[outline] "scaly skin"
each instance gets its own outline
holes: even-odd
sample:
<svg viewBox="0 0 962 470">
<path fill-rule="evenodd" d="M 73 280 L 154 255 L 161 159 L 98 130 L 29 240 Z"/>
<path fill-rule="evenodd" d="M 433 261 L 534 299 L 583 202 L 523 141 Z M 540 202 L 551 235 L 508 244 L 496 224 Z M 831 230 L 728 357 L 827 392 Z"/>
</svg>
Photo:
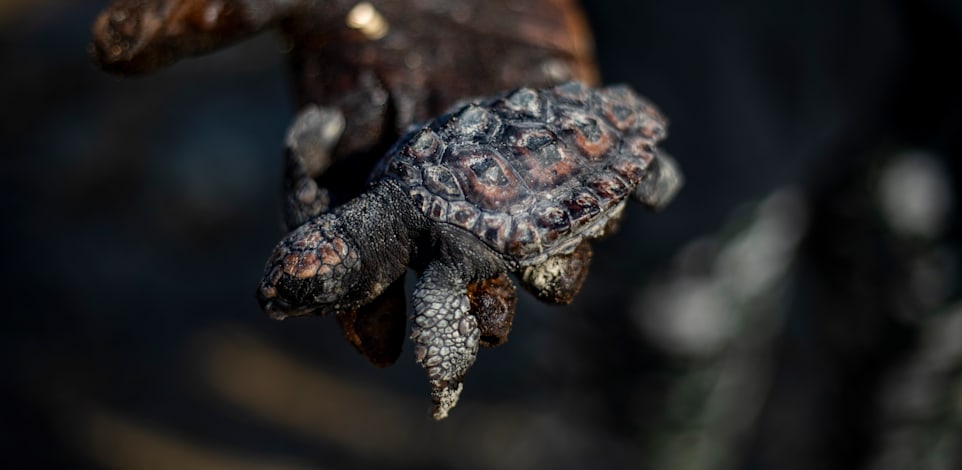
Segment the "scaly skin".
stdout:
<svg viewBox="0 0 962 470">
<path fill-rule="evenodd" d="M 462 379 L 475 360 L 480 342 L 481 333 L 476 317 L 469 314 L 469 302 L 466 291 L 466 283 L 454 269 L 441 263 L 430 265 L 422 275 L 414 294 L 415 317 L 411 337 L 415 345 L 415 358 L 417 363 L 426 369 L 432 389 L 432 398 L 435 404 L 434 419 L 446 418 L 450 409 L 456 405 L 462 388 Z"/>
</svg>

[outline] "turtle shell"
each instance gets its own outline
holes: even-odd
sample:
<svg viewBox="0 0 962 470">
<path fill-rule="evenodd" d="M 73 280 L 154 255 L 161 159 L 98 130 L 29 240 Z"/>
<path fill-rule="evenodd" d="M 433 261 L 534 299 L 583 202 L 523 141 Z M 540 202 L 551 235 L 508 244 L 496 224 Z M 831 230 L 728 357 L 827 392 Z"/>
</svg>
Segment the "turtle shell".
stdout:
<svg viewBox="0 0 962 470">
<path fill-rule="evenodd" d="M 373 176 L 397 178 L 421 210 L 434 221 L 452 224 L 475 234 L 489 246 L 518 261 L 528 262 L 571 250 L 583 239 L 599 236 L 608 220 L 622 210 L 625 201 L 655 157 L 655 144 L 666 136 L 666 120 L 652 104 L 624 86 L 595 89 L 573 82 L 543 90 L 525 88 L 456 106 L 438 118 L 414 127 L 388 152 Z"/>
</svg>

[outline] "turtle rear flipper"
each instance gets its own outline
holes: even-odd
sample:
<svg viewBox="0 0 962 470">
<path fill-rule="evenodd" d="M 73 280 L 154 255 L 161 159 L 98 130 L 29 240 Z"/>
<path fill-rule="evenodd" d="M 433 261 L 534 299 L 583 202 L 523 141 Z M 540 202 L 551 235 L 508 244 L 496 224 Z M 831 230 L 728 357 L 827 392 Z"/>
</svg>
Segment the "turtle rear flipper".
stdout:
<svg viewBox="0 0 962 470">
<path fill-rule="evenodd" d="M 641 203 L 652 210 L 659 211 L 672 201 L 684 184 L 684 179 L 676 161 L 668 154 L 660 149 L 656 149 L 656 158 L 652 162 L 650 170 L 642 179 L 634 190 L 633 199 Z"/>
</svg>

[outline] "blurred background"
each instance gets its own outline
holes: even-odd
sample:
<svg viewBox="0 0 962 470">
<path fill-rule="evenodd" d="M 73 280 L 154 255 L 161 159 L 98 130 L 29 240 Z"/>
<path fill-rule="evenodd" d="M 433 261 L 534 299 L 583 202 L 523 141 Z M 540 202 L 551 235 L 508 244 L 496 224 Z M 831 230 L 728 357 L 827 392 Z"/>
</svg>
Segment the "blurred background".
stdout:
<svg viewBox="0 0 962 470">
<path fill-rule="evenodd" d="M 265 259 L 280 236 L 280 158 L 285 128 L 294 109 L 281 43 L 269 33 L 145 77 L 123 80 L 101 73 L 86 54 L 91 21 L 108 2 L 88 0 L 3 1 L 0 5 L 0 97 L 3 103 L 0 160 L 3 313 L 0 334 L 0 444 L 6 463 L 28 468 L 352 468 L 955 469 L 962 468 L 962 304 L 960 298 L 959 164 L 962 120 L 962 4 L 954 0 L 812 0 L 713 2 L 585 1 L 604 83 L 627 82 L 660 105 L 673 122 L 666 148 L 680 160 L 688 185 L 664 213 L 653 215 L 631 205 L 621 232 L 596 244 L 593 268 L 582 293 L 570 307 L 545 306 L 522 293 L 509 343 L 480 353 L 458 407 L 444 423 L 430 421 L 427 383 L 408 346 L 396 366 L 376 370 L 347 343 L 330 317 L 271 322 L 252 298 Z"/>
</svg>

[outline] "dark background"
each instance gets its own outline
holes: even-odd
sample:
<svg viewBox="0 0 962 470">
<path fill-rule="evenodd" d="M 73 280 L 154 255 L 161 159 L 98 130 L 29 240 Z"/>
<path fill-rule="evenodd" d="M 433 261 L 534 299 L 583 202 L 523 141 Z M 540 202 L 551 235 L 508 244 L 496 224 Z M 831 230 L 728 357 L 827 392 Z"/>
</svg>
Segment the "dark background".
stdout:
<svg viewBox="0 0 962 470">
<path fill-rule="evenodd" d="M 0 102 L 3 106 L 0 160 L 2 327 L 0 331 L 0 443 L 5 461 L 17 467 L 172 468 L 840 468 L 959 468 L 962 463 L 962 310 L 959 306 L 958 164 L 962 123 L 962 3 L 950 0 L 667 2 L 586 1 L 604 82 L 627 82 L 659 104 L 672 121 L 667 147 L 682 164 L 688 184 L 668 211 L 654 216 L 632 205 L 620 233 L 597 244 L 592 272 L 580 297 L 570 307 L 545 307 L 522 293 L 513 333 L 507 345 L 482 351 L 451 419 L 430 422 L 427 385 L 408 348 L 394 367 L 375 370 L 343 340 L 332 319 L 268 320 L 252 298 L 264 261 L 280 235 L 280 160 L 282 137 L 293 109 L 280 43 L 269 34 L 140 79 L 117 79 L 99 71 L 85 53 L 90 23 L 107 1 L 47 1 L 0 5 Z M 898 225 L 881 201 L 891 178 L 901 183 L 894 200 L 925 193 L 921 212 L 936 207 L 941 219 L 918 230 Z"/>
</svg>

